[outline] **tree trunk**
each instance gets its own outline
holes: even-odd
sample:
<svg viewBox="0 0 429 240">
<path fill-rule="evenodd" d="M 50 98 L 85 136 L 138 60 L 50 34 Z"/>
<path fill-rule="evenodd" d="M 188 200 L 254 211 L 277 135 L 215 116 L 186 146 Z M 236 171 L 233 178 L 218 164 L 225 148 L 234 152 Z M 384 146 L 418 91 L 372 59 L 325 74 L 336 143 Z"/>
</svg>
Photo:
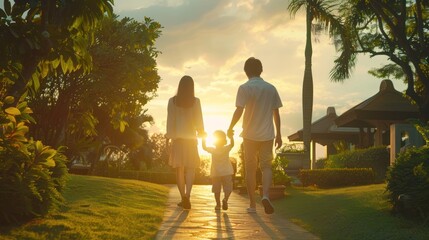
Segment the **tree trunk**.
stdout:
<svg viewBox="0 0 429 240">
<path fill-rule="evenodd" d="M 305 68 L 303 82 L 302 96 L 303 118 L 303 137 L 305 157 L 305 163 L 303 164 L 304 168 L 311 168 L 310 150 L 311 132 L 312 115 L 313 101 L 313 89 L 312 66 L 312 37 L 311 33 L 312 15 L 309 4 L 307 6 L 306 21 L 306 36 L 305 59 Z"/>
</svg>

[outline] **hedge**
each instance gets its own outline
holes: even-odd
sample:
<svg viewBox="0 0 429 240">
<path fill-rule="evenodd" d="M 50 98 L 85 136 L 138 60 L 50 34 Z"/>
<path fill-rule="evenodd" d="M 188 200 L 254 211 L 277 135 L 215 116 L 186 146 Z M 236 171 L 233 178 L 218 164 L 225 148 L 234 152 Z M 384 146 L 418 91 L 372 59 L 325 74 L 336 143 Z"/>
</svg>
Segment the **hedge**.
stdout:
<svg viewBox="0 0 429 240">
<path fill-rule="evenodd" d="M 370 168 L 340 168 L 336 169 L 326 169 L 304 170 L 300 170 L 298 177 L 304 186 L 314 186 L 322 188 L 329 188 L 350 186 L 354 186 L 372 184 L 375 182 L 375 175 L 374 171 Z"/>
<path fill-rule="evenodd" d="M 336 154 L 330 156 L 326 162 L 325 168 L 371 168 L 374 170 L 376 182 L 384 182 L 387 170 L 390 165 L 390 154 L 388 149 L 384 146 L 378 146 L 365 149 L 359 149 L 351 151 L 347 151 Z"/>
</svg>

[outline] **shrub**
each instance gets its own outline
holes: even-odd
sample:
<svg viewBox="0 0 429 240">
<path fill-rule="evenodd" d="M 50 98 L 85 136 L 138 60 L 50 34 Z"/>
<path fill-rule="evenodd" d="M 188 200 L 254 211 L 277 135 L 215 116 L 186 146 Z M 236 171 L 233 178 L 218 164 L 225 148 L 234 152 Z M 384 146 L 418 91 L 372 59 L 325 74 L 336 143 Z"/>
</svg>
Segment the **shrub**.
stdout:
<svg viewBox="0 0 429 240">
<path fill-rule="evenodd" d="M 388 149 L 384 146 L 378 146 L 365 149 L 361 149 L 350 151 L 346 151 L 333 155 L 329 156 L 325 166 L 327 168 L 370 168 L 374 169 L 376 182 L 384 182 L 387 170 L 390 164 L 390 155 Z"/>
<path fill-rule="evenodd" d="M 272 163 L 272 176 L 273 184 L 276 185 L 282 185 L 289 186 L 291 182 L 291 178 L 286 174 L 286 169 L 289 163 L 289 161 L 286 155 L 282 154 L 289 150 L 284 147 L 282 147 L 277 154 Z"/>
<path fill-rule="evenodd" d="M 61 191 L 64 187 L 66 179 L 67 169 L 65 163 L 67 160 L 63 153 L 63 149 L 56 150 L 44 145 L 39 141 L 28 140 L 25 136 L 29 129 L 25 124 L 29 121 L 34 121 L 29 115 L 31 111 L 25 102 L 21 102 L 15 107 L 8 107 L 0 112 L 0 218 L 0 222 L 9 222 L 22 220 L 36 216 L 44 215 L 52 208 L 61 202 L 62 198 Z M 12 97 L 7 97 L 1 102 L 0 100 L 0 107 L 4 108 L 4 103 L 10 104 L 14 101 Z"/>
<path fill-rule="evenodd" d="M 326 169 L 304 170 L 300 170 L 298 177 L 304 186 L 316 186 L 322 188 L 328 188 L 339 187 L 352 186 L 365 185 L 374 183 L 374 179 L 375 175 L 373 170 L 369 168 L 344 168 L 342 169 Z"/>
<path fill-rule="evenodd" d="M 398 213 L 411 217 L 419 217 L 427 219 L 429 215 L 429 146 L 425 146 L 420 148 L 412 147 L 399 154 L 393 166 L 389 170 L 387 174 L 387 190 L 389 194 L 389 199 L 393 206 L 393 210 Z"/>
</svg>

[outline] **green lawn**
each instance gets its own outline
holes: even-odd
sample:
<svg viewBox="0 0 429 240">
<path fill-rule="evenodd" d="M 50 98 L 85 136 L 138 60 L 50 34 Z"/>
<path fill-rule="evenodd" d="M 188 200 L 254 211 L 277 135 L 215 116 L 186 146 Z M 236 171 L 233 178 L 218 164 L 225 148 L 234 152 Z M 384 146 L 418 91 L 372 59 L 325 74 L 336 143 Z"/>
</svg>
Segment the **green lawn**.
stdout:
<svg viewBox="0 0 429 240">
<path fill-rule="evenodd" d="M 66 202 L 62 208 L 43 219 L 37 219 L 18 227 L 0 227 L 0 239 L 86 239 L 153 239 L 161 223 L 168 194 L 168 188 L 160 185 L 139 181 L 72 175 L 64 195 Z"/>
<path fill-rule="evenodd" d="M 385 195 L 385 184 L 323 190 L 318 189 L 290 188 L 287 189 L 288 196 L 284 199 L 273 202 L 276 209 L 276 213 L 281 215 L 312 232 L 323 240 L 348 239 L 346 240 L 361 239 L 369 240 L 372 239 L 377 240 L 382 239 L 397 240 L 410 239 L 416 240 L 423 239 L 429 239 L 429 227 L 420 225 L 394 216 L 390 213 L 390 206 L 387 201 Z"/>
</svg>

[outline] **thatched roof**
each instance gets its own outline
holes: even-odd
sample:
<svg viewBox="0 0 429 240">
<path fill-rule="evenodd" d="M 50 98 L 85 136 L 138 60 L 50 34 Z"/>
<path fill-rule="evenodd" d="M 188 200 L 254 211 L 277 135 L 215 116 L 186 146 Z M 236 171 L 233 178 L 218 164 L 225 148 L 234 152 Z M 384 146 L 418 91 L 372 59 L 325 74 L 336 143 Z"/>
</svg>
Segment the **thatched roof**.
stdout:
<svg viewBox="0 0 429 240">
<path fill-rule="evenodd" d="M 335 119 L 335 123 L 339 126 L 344 127 L 376 127 L 377 123 L 383 122 L 383 123 L 388 124 L 405 122 L 408 118 L 418 118 L 419 114 L 418 107 L 412 103 L 403 93 L 395 90 L 391 80 L 383 80 L 380 85 L 380 89 L 378 93 L 350 109 Z"/>
<path fill-rule="evenodd" d="M 316 142 L 320 144 L 325 145 L 329 144 L 335 141 L 342 140 L 357 141 L 359 129 L 355 128 L 343 127 L 338 127 L 335 123 L 335 119 L 338 117 L 335 111 L 335 107 L 327 107 L 327 114 L 321 118 L 313 122 L 311 126 L 311 139 Z M 303 141 L 303 131 L 302 129 L 287 137 L 291 141 Z"/>
</svg>

